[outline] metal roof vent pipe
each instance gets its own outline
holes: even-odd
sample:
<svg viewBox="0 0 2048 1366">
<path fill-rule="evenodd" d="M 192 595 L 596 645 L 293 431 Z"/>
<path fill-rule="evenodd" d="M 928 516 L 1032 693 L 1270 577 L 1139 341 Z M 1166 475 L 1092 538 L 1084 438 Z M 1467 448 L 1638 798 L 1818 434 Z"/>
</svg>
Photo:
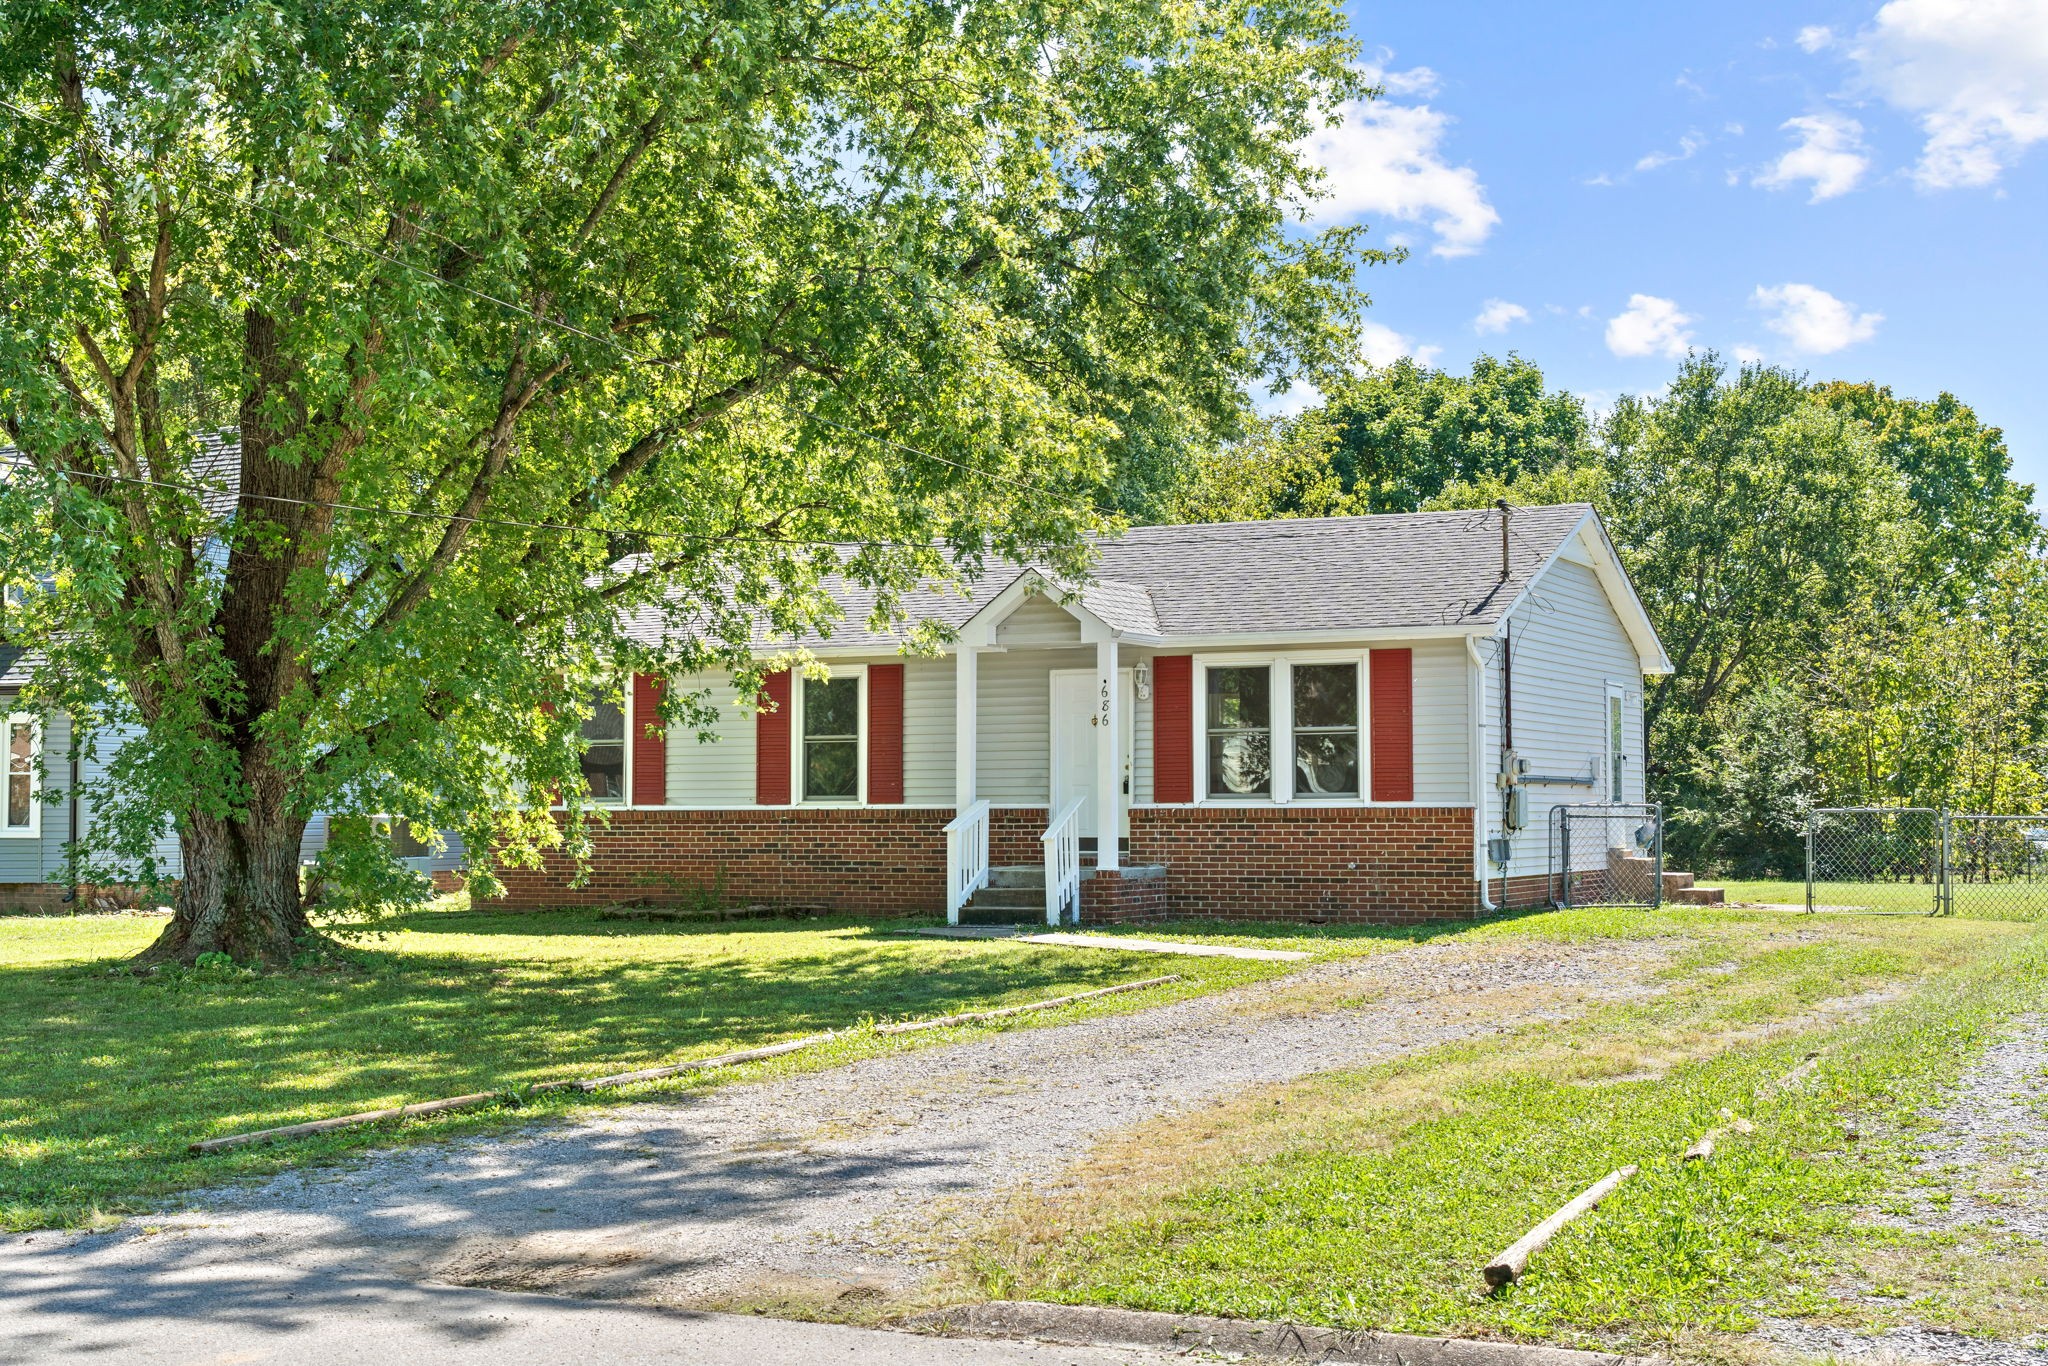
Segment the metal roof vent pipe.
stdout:
<svg viewBox="0 0 2048 1366">
<path fill-rule="evenodd" d="M 1505 583 L 1510 576 L 1510 545 L 1509 541 L 1511 508 L 1507 500 L 1504 498 L 1497 500 L 1496 505 L 1500 513 L 1501 531 L 1501 557 L 1500 582 Z"/>
</svg>

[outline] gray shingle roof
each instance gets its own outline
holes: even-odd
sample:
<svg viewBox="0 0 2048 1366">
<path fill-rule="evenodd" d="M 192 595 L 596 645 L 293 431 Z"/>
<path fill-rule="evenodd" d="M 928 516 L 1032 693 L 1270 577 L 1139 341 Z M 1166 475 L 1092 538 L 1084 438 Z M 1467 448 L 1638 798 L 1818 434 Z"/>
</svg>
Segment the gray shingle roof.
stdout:
<svg viewBox="0 0 2048 1366">
<path fill-rule="evenodd" d="M 1099 543 L 1095 579 L 1082 587 L 1082 604 L 1118 630 L 1168 638 L 1236 634 L 1286 634 L 1488 625 L 1496 622 L 1591 509 L 1586 503 L 1514 509 L 1511 519 L 1508 578 L 1501 580 L 1501 521 L 1494 510 L 1140 527 Z M 956 589 L 923 588 L 906 595 L 905 616 L 958 628 L 1006 588 L 1029 566 L 992 561 L 963 598 Z M 825 585 L 846 615 L 827 637 L 811 633 L 800 640 L 760 640 L 760 646 L 895 650 L 904 633 L 868 629 L 873 593 L 835 577 Z M 649 615 L 632 634 L 649 641 L 659 637 L 659 627 Z"/>
</svg>

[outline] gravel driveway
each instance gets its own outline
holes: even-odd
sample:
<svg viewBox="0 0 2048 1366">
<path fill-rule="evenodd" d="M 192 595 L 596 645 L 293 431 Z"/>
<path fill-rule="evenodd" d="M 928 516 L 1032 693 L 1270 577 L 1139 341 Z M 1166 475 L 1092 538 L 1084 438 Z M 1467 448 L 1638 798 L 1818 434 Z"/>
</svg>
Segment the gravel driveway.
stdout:
<svg viewBox="0 0 2048 1366">
<path fill-rule="evenodd" d="M 1365 1063 L 1651 991 L 1672 942 L 1557 944 L 1532 940 L 1483 946 L 1431 945 L 1318 965 L 1280 979 L 1143 1011 L 866 1060 L 842 1068 L 679 1094 L 567 1123 L 370 1155 L 344 1167 L 285 1174 L 258 1186 L 201 1192 L 175 1211 L 101 1235 L 43 1233 L 0 1240 L 0 1311 L 77 1311 L 142 1295 L 190 1299 L 193 1313 L 218 1311 L 223 1280 L 257 1275 L 265 1290 L 253 1300 L 242 1283 L 227 1299 L 239 1307 L 344 1293 L 350 1277 L 393 1278 L 697 1307 L 770 1296 L 855 1296 L 913 1289 L 928 1272 L 927 1239 L 944 1218 L 994 1209 L 1006 1192 L 1054 1178 L 1101 1136 L 1254 1086 Z"/>
</svg>

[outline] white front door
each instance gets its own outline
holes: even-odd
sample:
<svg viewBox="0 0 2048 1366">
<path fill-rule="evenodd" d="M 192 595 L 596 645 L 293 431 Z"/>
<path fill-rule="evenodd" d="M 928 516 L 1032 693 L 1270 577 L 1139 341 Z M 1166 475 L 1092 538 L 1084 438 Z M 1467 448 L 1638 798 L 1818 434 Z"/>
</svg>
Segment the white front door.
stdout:
<svg viewBox="0 0 2048 1366">
<path fill-rule="evenodd" d="M 1056 816 L 1074 797 L 1084 798 L 1079 828 L 1091 842 L 1097 830 L 1096 797 L 1097 675 L 1094 670 L 1058 670 L 1051 672 L 1051 816 Z M 1128 811 L 1134 749 L 1134 684 L 1132 670 L 1120 669 L 1119 674 L 1119 728 L 1123 753 L 1119 769 L 1125 798 L 1121 805 L 1121 831 L 1127 835 L 1129 827 Z"/>
</svg>

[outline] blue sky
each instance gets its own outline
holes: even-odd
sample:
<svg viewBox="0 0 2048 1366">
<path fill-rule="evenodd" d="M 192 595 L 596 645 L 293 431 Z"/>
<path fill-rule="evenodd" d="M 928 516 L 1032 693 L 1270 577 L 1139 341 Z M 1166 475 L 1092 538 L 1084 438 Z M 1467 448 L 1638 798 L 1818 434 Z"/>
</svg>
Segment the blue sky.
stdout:
<svg viewBox="0 0 2048 1366">
<path fill-rule="evenodd" d="M 2048 492 L 2048 391 L 2040 329 L 2048 304 L 2048 0 L 1893 0 L 1890 4 L 1600 4 L 1563 7 L 1500 3 L 1352 4 L 1351 20 L 1389 92 L 1316 146 L 1332 177 L 1321 221 L 1371 223 L 1375 240 L 1405 242 L 1409 260 L 1368 272 L 1371 358 L 1407 353 L 1460 370 L 1480 351 L 1518 351 L 1594 403 L 1663 386 L 1688 344 L 1776 362 L 1819 378 L 1871 379 L 1917 397 L 1950 390 L 2007 433 L 2017 475 Z"/>
</svg>

